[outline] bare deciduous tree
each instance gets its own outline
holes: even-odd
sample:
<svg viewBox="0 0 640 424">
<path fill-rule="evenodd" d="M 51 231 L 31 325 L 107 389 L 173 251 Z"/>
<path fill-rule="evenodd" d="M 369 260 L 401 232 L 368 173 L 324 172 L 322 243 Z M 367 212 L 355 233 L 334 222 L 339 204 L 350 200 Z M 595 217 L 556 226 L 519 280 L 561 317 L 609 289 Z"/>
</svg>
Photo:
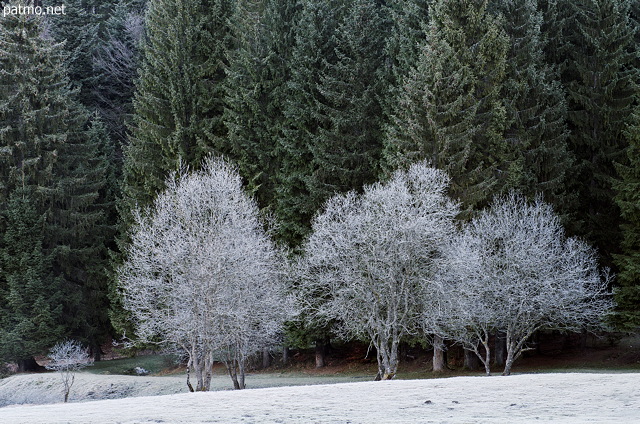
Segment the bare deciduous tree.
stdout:
<svg viewBox="0 0 640 424">
<path fill-rule="evenodd" d="M 244 388 L 244 373 L 247 357 L 273 342 L 290 310 L 280 272 L 280 255 L 263 228 L 256 203 L 243 192 L 240 178 L 235 169 L 222 159 L 209 159 L 201 171 L 171 178 L 167 182 L 167 189 L 159 195 L 151 209 L 135 214 L 136 224 L 132 232 L 128 258 L 119 271 L 119 278 L 123 293 L 123 304 L 132 313 L 139 340 L 180 347 L 188 356 L 188 368 L 195 370 L 198 391 L 209 390 L 213 360 L 221 360 L 226 364 L 235 388 Z"/>
<path fill-rule="evenodd" d="M 116 29 L 112 28 L 107 30 L 106 38 L 94 59 L 94 68 L 100 75 L 100 82 L 96 90 L 96 94 L 100 102 L 99 107 L 100 113 L 106 122 L 110 130 L 121 143 L 126 139 L 126 121 L 128 116 L 132 111 L 131 99 L 134 91 L 134 82 L 137 75 L 137 70 L 139 51 L 138 46 L 144 32 L 144 20 L 142 11 L 130 11 L 120 18 L 121 28 Z M 115 15 L 112 20 L 116 19 Z"/>
<path fill-rule="evenodd" d="M 370 340 L 377 352 L 379 371 L 378 379 L 392 379 L 396 373 L 398 365 L 398 346 L 402 338 L 419 330 L 419 318 L 425 309 L 432 310 L 433 304 L 424 301 L 423 291 L 429 291 L 430 282 L 441 247 L 454 232 L 453 218 L 458 214 L 458 206 L 445 195 L 449 179 L 445 174 L 422 163 L 412 166 L 408 171 L 397 171 L 388 182 L 365 187 L 362 196 L 352 192 L 345 195 L 337 195 L 327 202 L 324 212 L 313 220 L 313 232 L 305 246 L 305 259 L 301 267 L 304 290 L 315 295 L 305 297 L 307 309 L 318 319 L 338 322 L 339 335 Z"/>
<path fill-rule="evenodd" d="M 67 340 L 56 344 L 50 351 L 48 356 L 51 361 L 45 367 L 50 370 L 54 370 L 59 372 L 62 380 L 64 393 L 64 403 L 68 401 L 69 394 L 75 378 L 75 372 L 83 368 L 93 364 L 93 359 L 89 354 L 88 349 L 84 348 L 79 342 L 72 340 Z"/>
<path fill-rule="evenodd" d="M 496 329 L 506 333 L 507 356 L 503 375 L 509 375 L 513 362 L 527 349 L 526 342 L 538 329 L 552 329 L 568 331 L 601 328 L 604 317 L 612 311 L 613 303 L 608 288 L 610 280 L 607 272 L 601 272 L 598 268 L 595 251 L 582 241 L 566 237 L 563 229 L 551 206 L 540 201 L 529 203 L 522 197 L 512 194 L 495 200 L 492 206 L 470 222 L 449 246 L 442 265 L 440 278 L 442 298 L 446 300 L 446 314 L 449 318 L 440 322 L 444 334 L 476 352 L 484 364 L 488 375 L 490 357 L 489 334 Z M 483 344 L 486 353 L 484 357 L 479 353 L 478 344 Z"/>
</svg>

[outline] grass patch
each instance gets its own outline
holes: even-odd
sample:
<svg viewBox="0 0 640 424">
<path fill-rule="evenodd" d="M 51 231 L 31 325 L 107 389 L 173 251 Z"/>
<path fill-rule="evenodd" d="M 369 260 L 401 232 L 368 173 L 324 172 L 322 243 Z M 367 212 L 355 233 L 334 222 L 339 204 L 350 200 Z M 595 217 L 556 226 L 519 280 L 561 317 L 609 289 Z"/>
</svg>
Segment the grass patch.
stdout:
<svg viewBox="0 0 640 424">
<path fill-rule="evenodd" d="M 88 372 L 95 374 L 134 375 L 134 368 L 139 367 L 143 368 L 151 374 L 156 374 L 167 368 L 169 368 L 175 365 L 174 356 L 170 355 L 145 355 L 131 358 L 108 360 L 95 362 L 94 365 L 85 369 Z"/>
</svg>

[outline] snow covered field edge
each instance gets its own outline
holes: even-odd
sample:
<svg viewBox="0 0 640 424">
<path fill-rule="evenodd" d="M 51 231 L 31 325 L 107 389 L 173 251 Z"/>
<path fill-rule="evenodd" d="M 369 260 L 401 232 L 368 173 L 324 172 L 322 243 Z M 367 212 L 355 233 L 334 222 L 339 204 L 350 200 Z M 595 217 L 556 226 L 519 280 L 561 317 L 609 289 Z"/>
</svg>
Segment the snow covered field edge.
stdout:
<svg viewBox="0 0 640 424">
<path fill-rule="evenodd" d="M 536 421 L 541 422 L 620 422 L 629 423 L 640 422 L 640 373 L 600 374 L 576 374 L 526 374 L 507 377 L 460 377 L 424 380 L 401 380 L 382 382 L 365 382 L 197 393 L 191 393 L 62 404 L 30 406 L 13 406 L 0 409 L 0 423 L 67 423 L 71 424 L 104 423 L 289 423 L 407 423 L 502 422 L 519 423 Z"/>
</svg>

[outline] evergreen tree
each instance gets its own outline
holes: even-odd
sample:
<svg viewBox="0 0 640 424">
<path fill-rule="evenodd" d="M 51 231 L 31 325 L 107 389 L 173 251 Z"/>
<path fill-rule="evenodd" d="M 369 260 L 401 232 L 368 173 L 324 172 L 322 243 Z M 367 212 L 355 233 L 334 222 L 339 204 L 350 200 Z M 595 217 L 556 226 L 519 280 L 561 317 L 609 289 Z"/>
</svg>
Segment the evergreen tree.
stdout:
<svg viewBox="0 0 640 424">
<path fill-rule="evenodd" d="M 57 150 L 66 140 L 68 128 L 79 127 L 87 115 L 76 105 L 70 104 L 68 100 L 74 93 L 70 90 L 63 63 L 65 57 L 60 44 L 55 44 L 41 36 L 41 20 L 33 15 L 7 16 L 0 24 L 0 144 L 2 148 L 0 163 L 3 178 L 0 193 L 0 203 L 5 205 L 10 194 L 16 187 L 27 187 L 36 197 L 33 201 L 40 212 L 45 213 L 50 193 L 45 189 L 53 184 L 53 165 L 57 159 Z"/>
<path fill-rule="evenodd" d="M 402 101 L 402 97 L 405 93 L 403 88 L 411 70 L 415 67 L 421 52 L 421 47 L 426 41 L 429 22 L 429 8 L 434 0 L 394 0 L 389 2 L 387 7 L 391 20 L 391 27 L 389 36 L 386 43 L 386 55 L 390 63 L 385 65 L 391 67 L 389 88 L 383 100 L 383 106 L 386 117 L 387 132 L 399 133 L 405 130 L 392 127 L 398 122 L 393 117 L 398 103 Z M 384 174 L 389 175 L 393 173 L 397 164 L 393 159 L 396 154 L 395 145 L 388 144 L 383 151 L 381 167 Z"/>
<path fill-rule="evenodd" d="M 164 187 L 164 182 L 169 173 L 183 167 L 198 169 L 204 158 L 213 153 L 229 153 L 223 117 L 225 101 L 223 81 L 225 77 L 226 58 L 230 40 L 230 19 L 233 9 L 233 0 L 148 0 L 145 16 L 145 33 L 141 42 L 138 75 L 135 85 L 129 142 L 125 148 L 122 172 L 121 194 L 117 206 L 120 218 L 118 232 L 118 253 L 114 253 L 113 264 L 121 263 L 128 242 L 126 234 L 133 222 L 132 210 L 148 206 Z M 117 332 L 126 331 L 126 314 L 120 307 L 120 296 L 112 280 L 110 296 L 112 304 L 110 314 Z"/>
<path fill-rule="evenodd" d="M 354 190 L 360 190 L 363 186 L 376 180 L 379 172 L 384 123 L 384 115 L 381 101 L 386 93 L 386 84 L 389 79 L 384 51 L 390 22 L 384 18 L 384 11 L 380 4 L 373 0 L 356 0 L 345 7 L 344 17 L 340 20 L 333 37 L 335 44 L 335 62 L 327 62 L 317 87 L 323 103 L 318 105 L 317 112 L 325 122 L 308 140 L 313 158 L 312 163 L 314 178 L 310 179 L 308 186 L 318 202 L 318 209 L 332 194 Z"/>
<path fill-rule="evenodd" d="M 48 289 L 47 296 L 61 304 L 61 320 L 55 324 L 64 328 L 65 333 L 84 338 L 96 346 L 99 337 L 109 331 L 108 321 L 96 318 L 108 305 L 95 300 L 106 293 L 106 283 L 104 277 L 105 243 L 112 235 L 103 219 L 110 213 L 113 217 L 113 204 L 99 200 L 105 184 L 105 162 L 100 150 L 105 147 L 105 137 L 96 137 L 86 128 L 88 115 L 76 98 L 77 90 L 72 90 L 67 76 L 62 45 L 42 36 L 42 22 L 38 16 L 19 15 L 8 17 L 0 22 L 0 142 L 2 154 L 0 160 L 3 186 L 0 192 L 0 209 L 7 210 L 7 201 L 19 187 L 21 197 L 29 196 L 28 203 L 43 220 L 40 243 L 44 256 L 44 276 Z M 7 239 L 10 229 L 10 221 L 4 221 L 1 229 Z M 41 260 L 34 254 L 34 269 L 39 269 Z M 8 283 L 11 277 L 7 275 L 4 284 Z"/>
<path fill-rule="evenodd" d="M 576 166 L 572 179 L 579 195 L 578 220 L 578 232 L 596 244 L 606 263 L 611 264 L 611 254 L 617 253 L 620 240 L 619 226 L 620 222 L 620 213 L 613 199 L 612 179 L 615 175 L 614 162 L 623 160 L 623 153 L 627 142 L 622 134 L 632 114 L 632 109 L 637 97 L 638 70 L 633 67 L 636 59 L 632 46 L 634 33 L 629 16 L 629 4 L 627 0 L 592 0 L 578 3 L 570 2 L 575 11 L 575 29 L 571 42 L 571 57 L 568 67 L 562 75 L 568 91 L 568 120 L 571 133 L 568 143 L 576 158 Z"/>
<path fill-rule="evenodd" d="M 134 112 L 131 129 L 130 143 L 125 152 L 123 184 L 123 200 L 120 206 L 121 215 L 126 227 L 131 221 L 128 213 L 137 205 L 147 206 L 162 187 L 169 172 L 183 166 L 198 167 L 204 157 L 212 153 L 226 153 L 223 137 L 225 133 L 222 117 L 224 105 L 223 85 L 225 56 L 229 37 L 229 19 L 232 8 L 231 0 L 151 0 L 145 17 L 146 35 L 142 44 L 142 55 L 134 100 Z"/>
<path fill-rule="evenodd" d="M 622 232 L 621 253 L 615 256 L 615 263 L 619 269 L 617 276 L 618 287 L 615 296 L 618 311 L 616 322 L 621 329 L 633 332 L 640 324 L 640 312 L 638 308 L 640 301 L 640 116 L 637 109 L 632 122 L 625 133 L 629 145 L 626 150 L 627 165 L 617 164 L 617 169 L 620 177 L 614 183 L 616 194 L 615 200 L 620 209 L 623 220 L 621 227 Z"/>
<path fill-rule="evenodd" d="M 268 33 L 270 29 L 265 25 L 267 1 L 262 0 L 238 0 L 231 23 L 233 31 L 233 48 L 228 54 L 229 65 L 224 83 L 226 94 L 226 103 L 224 122 L 228 132 L 227 139 L 230 156 L 239 166 L 239 172 L 247 182 L 247 188 L 256 198 L 261 208 L 268 208 L 274 202 L 274 177 L 279 165 L 275 153 L 277 139 L 272 131 L 273 125 L 280 117 L 272 95 L 273 91 L 283 81 L 272 78 L 269 65 L 271 53 Z"/>
<path fill-rule="evenodd" d="M 300 18 L 295 37 L 295 45 L 291 54 L 291 75 L 287 85 L 284 109 L 285 119 L 279 144 L 279 156 L 283 159 L 277 183 L 278 191 L 276 206 L 276 214 L 281 224 L 279 230 L 279 238 L 294 247 L 299 245 L 310 231 L 311 218 L 326 199 L 313 191 L 314 179 L 325 170 L 314 168 L 314 153 L 311 147 L 314 138 L 318 136 L 321 128 L 327 128 L 329 124 L 327 118 L 322 112 L 322 108 L 326 101 L 319 88 L 321 81 L 329 63 L 336 63 L 335 40 L 334 34 L 339 24 L 344 8 L 341 0 L 332 0 L 325 2 L 317 2 L 309 0 L 301 2 Z"/>
<path fill-rule="evenodd" d="M 4 361 L 16 361 L 22 371 L 27 369 L 29 360 L 34 356 L 45 352 L 66 334 L 62 316 L 63 290 L 57 284 L 58 280 L 51 279 L 50 257 L 43 250 L 44 226 L 44 216 L 38 213 L 32 200 L 34 193 L 28 188 L 17 187 L 11 194 L 5 210 L 5 215 L 7 229 L 4 234 L 0 260 L 2 265 L 0 292 L 0 357 Z"/>
<path fill-rule="evenodd" d="M 506 77 L 503 89 L 508 122 L 505 134 L 508 149 L 509 173 L 507 185 L 532 198 L 538 194 L 543 193 L 547 201 L 554 204 L 559 210 L 568 211 L 572 203 L 572 196 L 566 189 L 566 172 L 572 167 L 572 160 L 567 147 L 566 105 L 565 94 L 551 67 L 545 63 L 542 38 L 540 32 L 543 17 L 534 0 L 503 0 L 496 3 L 497 9 L 504 17 L 505 30 L 511 41 L 507 58 Z"/>
<path fill-rule="evenodd" d="M 56 41 L 64 43 L 64 49 L 67 53 L 67 65 L 68 73 L 73 85 L 79 89 L 78 98 L 85 107 L 94 110 L 97 106 L 97 101 L 95 96 L 96 74 L 94 70 L 94 60 L 99 47 L 101 27 L 107 1 L 103 0 L 65 0 L 65 14 L 48 16 L 48 29 L 51 35 Z M 55 0 L 46 0 L 44 6 L 59 6 L 59 2 Z"/>
<path fill-rule="evenodd" d="M 567 0 L 538 0 L 538 7 L 542 14 L 543 18 L 541 25 L 541 34 L 544 41 L 544 52 L 547 63 L 552 66 L 555 71 L 561 73 L 565 71 L 569 63 L 569 59 L 571 55 L 571 39 L 575 30 L 575 10 Z"/>
<path fill-rule="evenodd" d="M 89 123 L 88 129 L 83 128 L 75 135 L 70 127 L 66 142 L 59 148 L 59 158 L 54 165 L 53 172 L 56 178 L 51 190 L 50 212 L 48 218 L 45 244 L 51 251 L 55 273 L 65 285 L 65 323 L 74 336 L 85 340 L 95 354 L 99 356 L 99 346 L 111 330 L 108 315 L 109 304 L 108 293 L 108 248 L 112 248 L 115 231 L 115 201 L 116 195 L 112 157 L 113 147 L 102 122 L 95 118 Z"/>
<path fill-rule="evenodd" d="M 416 64 L 420 55 L 420 45 L 425 42 L 428 30 L 429 20 L 429 9 L 435 0 L 390 0 L 387 9 L 390 16 L 390 33 L 386 43 L 387 55 L 392 64 L 395 83 L 399 88 L 409 70 Z"/>
<path fill-rule="evenodd" d="M 419 60 L 406 79 L 403 88 L 404 94 L 394 108 L 393 122 L 387 135 L 385 153 L 389 164 L 393 167 L 403 166 L 421 159 L 427 159 L 435 166 L 448 172 L 452 179 L 451 193 L 462 200 L 464 208 L 468 210 L 483 206 L 496 193 L 500 192 L 507 183 L 508 171 L 505 161 L 506 149 L 504 134 L 507 124 L 505 103 L 502 97 L 509 40 L 503 30 L 501 20 L 488 13 L 486 1 L 462 0 L 440 0 L 432 6 L 428 37 L 422 47 Z"/>
<path fill-rule="evenodd" d="M 634 50 L 637 52 L 640 47 L 640 0 L 629 0 L 629 4 L 630 22 L 631 23 L 634 35 L 634 41 L 631 47 L 632 52 Z M 636 68 L 640 67 L 640 55 L 636 54 L 636 59 L 634 63 Z"/>
</svg>

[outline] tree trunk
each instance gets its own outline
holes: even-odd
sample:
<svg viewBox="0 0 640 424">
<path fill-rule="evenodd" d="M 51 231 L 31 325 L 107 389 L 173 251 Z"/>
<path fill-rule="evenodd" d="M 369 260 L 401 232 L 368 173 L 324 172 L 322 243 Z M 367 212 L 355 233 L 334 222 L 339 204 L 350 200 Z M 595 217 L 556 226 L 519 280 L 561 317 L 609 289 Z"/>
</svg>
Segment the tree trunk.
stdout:
<svg viewBox="0 0 640 424">
<path fill-rule="evenodd" d="M 325 345 L 324 340 L 318 338 L 315 342 L 315 363 L 316 368 L 321 368 L 325 366 Z"/>
<path fill-rule="evenodd" d="M 196 391 L 204 391 L 204 385 L 203 364 L 201 358 L 194 354 L 192 362 L 194 370 L 196 377 Z"/>
<path fill-rule="evenodd" d="M 97 344 L 90 349 L 91 352 L 89 353 L 93 356 L 94 362 L 98 362 L 101 361 L 102 353 L 103 353 L 101 348 L 99 344 Z"/>
<path fill-rule="evenodd" d="M 463 368 L 467 370 L 473 371 L 477 371 L 480 367 L 480 361 L 478 357 L 475 352 L 472 351 L 467 349 L 464 349 L 464 363 Z"/>
<path fill-rule="evenodd" d="M 229 375 L 232 380 L 235 391 L 240 389 L 240 385 L 238 379 L 237 371 L 236 369 L 235 362 L 231 362 L 226 364 Z"/>
<path fill-rule="evenodd" d="M 268 348 L 264 348 L 262 354 L 262 368 L 265 369 L 269 367 L 271 362 L 271 358 L 269 349 Z"/>
<path fill-rule="evenodd" d="M 397 372 L 398 362 L 399 335 L 395 332 L 393 333 L 390 345 L 389 341 L 379 337 L 375 334 L 371 334 L 373 344 L 376 350 L 376 353 L 378 365 L 378 373 L 375 380 L 390 380 L 394 378 Z"/>
<path fill-rule="evenodd" d="M 192 360 L 190 359 L 189 358 L 186 371 L 186 375 L 187 379 L 186 382 L 190 392 L 194 392 L 193 386 L 192 385 L 190 381 L 190 373 Z"/>
<path fill-rule="evenodd" d="M 289 347 L 285 345 L 283 348 L 282 355 L 282 359 L 283 365 L 287 365 L 289 361 L 290 351 L 289 352 Z"/>
<path fill-rule="evenodd" d="M 205 369 L 202 392 L 203 391 L 209 391 L 212 377 L 212 372 L 213 362 L 212 355 L 207 355 L 205 358 L 204 365 Z"/>
<path fill-rule="evenodd" d="M 245 362 L 240 360 L 238 364 L 239 368 L 239 373 L 238 388 L 240 389 L 244 389 L 246 388 L 245 381 Z"/>
<path fill-rule="evenodd" d="M 64 403 L 67 403 L 69 397 L 70 391 L 75 379 L 75 376 L 73 372 L 69 370 L 66 370 L 62 371 L 62 377 L 64 388 Z"/>
<path fill-rule="evenodd" d="M 433 372 L 444 372 L 446 369 L 446 360 L 444 348 L 444 342 L 441 336 L 434 336 L 433 349 L 434 349 L 433 358 Z"/>
<path fill-rule="evenodd" d="M 378 373 L 379 379 L 377 376 L 375 380 L 390 380 L 394 378 L 397 372 L 398 365 L 397 354 L 397 346 L 392 346 L 390 352 L 384 352 L 379 361 L 379 369 Z"/>
<path fill-rule="evenodd" d="M 505 366 L 504 370 L 502 374 L 503 376 L 507 376 L 511 374 L 510 373 L 513 363 L 515 359 L 513 352 L 513 349 L 508 349 L 507 352 L 507 357 L 505 362 Z"/>
<path fill-rule="evenodd" d="M 505 366 L 506 344 L 506 337 L 505 333 L 500 331 L 496 331 L 495 338 L 495 351 L 494 355 L 495 359 L 495 366 Z"/>
</svg>

